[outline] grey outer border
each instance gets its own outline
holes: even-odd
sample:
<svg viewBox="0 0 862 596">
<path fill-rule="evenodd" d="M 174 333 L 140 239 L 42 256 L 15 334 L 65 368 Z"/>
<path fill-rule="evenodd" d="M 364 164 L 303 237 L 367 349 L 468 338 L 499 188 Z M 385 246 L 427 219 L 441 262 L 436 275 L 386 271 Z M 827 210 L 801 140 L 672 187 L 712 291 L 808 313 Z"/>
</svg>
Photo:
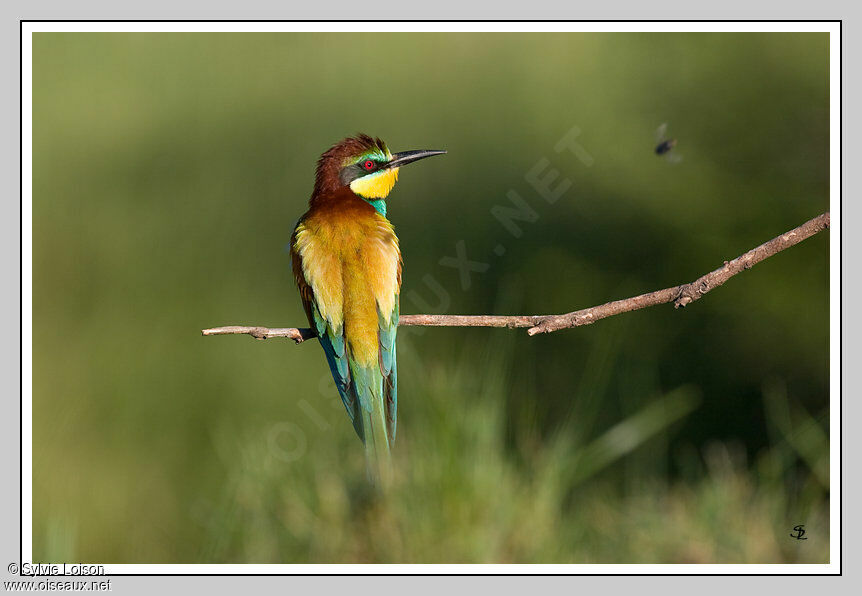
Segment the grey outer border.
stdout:
<svg viewBox="0 0 862 596">
<path fill-rule="evenodd" d="M 53 0 L 43 0 L 37 7 L 17 0 L 2 6 L 3 37 L 0 65 L 8 81 L 20 80 L 19 19 L 35 20 L 90 19 L 276 19 L 309 20 L 386 18 L 391 19 L 477 19 L 610 20 L 629 19 L 664 20 L 708 19 L 797 19 L 801 20 L 840 19 L 850 13 L 851 3 L 820 1 L 815 11 L 810 3 L 784 2 L 779 15 L 774 6 L 749 0 L 724 1 L 720 6 L 679 1 L 639 3 L 631 0 L 585 6 L 568 5 L 548 0 L 504 4 L 499 2 L 468 5 L 452 0 L 436 0 L 432 3 L 402 3 L 397 5 L 330 0 L 325 7 L 280 5 L 273 0 L 248 0 L 242 4 L 218 5 L 204 1 L 154 0 L 143 6 L 102 1 L 81 1 L 71 4 Z M 411 577 L 234 577 L 201 576 L 193 577 L 114 577 L 111 590 L 134 594 L 149 594 L 156 590 L 174 594 L 203 589 L 227 593 L 274 588 L 359 594 L 393 590 L 429 593 L 457 585 L 466 591 L 491 584 L 514 591 L 567 587 L 585 591 L 602 583 L 602 577 L 434 577 L 418 582 Z M 19 117 L 2 119 L 4 158 L 0 162 L 3 180 L 12 181 L 0 222 L 0 262 L 10 278 L 17 269 L 19 291 L 21 279 L 20 203 L 13 197 L 20 192 L 20 95 L 6 92 L 2 99 L 5 114 L 19 113 Z M 2 378 L 14 380 L 0 420 L 0 446 L 7 462 L 20 461 L 20 402 L 14 398 L 21 393 L 20 333 L 6 333 L 0 340 Z M 9 579 L 5 563 L 20 560 L 20 476 L 10 462 L 0 496 L 0 551 L 4 565 L 3 580 Z M 674 593 L 725 593 L 741 582 L 757 581 L 741 576 L 706 582 L 695 576 L 655 580 L 629 576 L 610 579 L 621 590 L 643 591 L 643 581 L 662 581 L 661 589 Z M 842 27 L 842 107 L 845 95 L 852 105 L 859 105 L 859 83 L 855 80 L 844 80 L 844 63 L 859 64 L 859 40 Z M 843 362 L 858 362 L 861 349 L 846 340 L 860 331 L 860 315 L 842 310 L 842 389 L 846 377 L 854 371 Z M 842 507 L 842 560 L 858 560 L 859 547 L 844 537 L 856 535 L 860 516 L 850 507 Z M 845 232 L 841 249 L 842 289 L 832 288 L 834 298 L 844 293 L 843 280 L 848 279 L 848 291 L 858 290 L 856 276 L 844 276 L 845 266 L 860 263 L 860 249 L 846 241 L 852 235 Z M 859 404 L 842 400 L 842 451 L 847 450 L 849 462 L 858 449 L 859 435 L 850 436 L 843 421 L 858 419 Z M 760 580 L 780 583 L 779 589 L 813 589 L 817 578 L 784 576 Z M 859 115 L 850 112 L 842 123 L 842 152 L 850 148 L 851 164 L 861 163 L 857 144 L 844 145 L 844 126 L 859 130 Z M 0 306 L 10 319 L 20 318 L 20 293 L 0 293 Z M 842 502 L 858 503 L 859 481 L 849 476 L 845 485 L 842 459 Z M 857 202 L 842 202 L 842 215 L 853 222 L 860 209 Z M 849 592 L 850 583 L 830 586 L 837 593 Z M 860 572 L 842 567 L 843 575 L 852 577 Z"/>
</svg>

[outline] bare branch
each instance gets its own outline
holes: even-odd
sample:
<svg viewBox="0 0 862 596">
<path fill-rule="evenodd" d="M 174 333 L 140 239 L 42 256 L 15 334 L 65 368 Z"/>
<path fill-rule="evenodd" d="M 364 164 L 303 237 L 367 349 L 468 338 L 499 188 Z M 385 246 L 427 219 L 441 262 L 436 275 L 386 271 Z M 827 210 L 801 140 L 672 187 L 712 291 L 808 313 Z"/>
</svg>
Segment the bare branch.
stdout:
<svg viewBox="0 0 862 596">
<path fill-rule="evenodd" d="M 826 212 L 730 261 L 725 261 L 723 266 L 689 283 L 560 315 L 529 315 L 513 316 L 479 315 L 402 315 L 399 320 L 399 326 L 491 327 L 527 328 L 530 336 L 589 324 L 611 316 L 652 306 L 673 302 L 675 308 L 683 307 L 699 299 L 710 291 L 722 285 L 730 278 L 752 267 L 756 264 L 828 228 L 830 224 L 830 213 Z M 259 339 L 275 337 L 289 337 L 297 343 L 316 336 L 315 330 L 307 328 L 269 328 L 257 326 L 228 326 L 202 330 L 202 335 L 247 334 Z"/>
<path fill-rule="evenodd" d="M 263 340 L 276 337 L 284 337 L 292 339 L 297 343 L 316 337 L 316 332 L 309 328 L 269 328 L 258 326 L 224 326 L 202 330 L 203 336 L 234 334 L 246 334 L 250 335 L 256 339 Z"/>
</svg>

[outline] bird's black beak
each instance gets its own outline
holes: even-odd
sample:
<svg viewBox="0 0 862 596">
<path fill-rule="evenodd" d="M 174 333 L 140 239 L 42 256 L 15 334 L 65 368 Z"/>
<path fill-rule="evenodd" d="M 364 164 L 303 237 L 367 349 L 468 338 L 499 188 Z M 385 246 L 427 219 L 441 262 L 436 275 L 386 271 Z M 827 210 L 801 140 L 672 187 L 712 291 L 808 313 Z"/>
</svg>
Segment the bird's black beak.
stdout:
<svg viewBox="0 0 862 596">
<path fill-rule="evenodd" d="M 399 152 L 392 155 L 392 159 L 384 166 L 388 169 L 395 168 L 432 156 L 448 153 L 444 150 L 412 150 L 410 151 Z"/>
</svg>

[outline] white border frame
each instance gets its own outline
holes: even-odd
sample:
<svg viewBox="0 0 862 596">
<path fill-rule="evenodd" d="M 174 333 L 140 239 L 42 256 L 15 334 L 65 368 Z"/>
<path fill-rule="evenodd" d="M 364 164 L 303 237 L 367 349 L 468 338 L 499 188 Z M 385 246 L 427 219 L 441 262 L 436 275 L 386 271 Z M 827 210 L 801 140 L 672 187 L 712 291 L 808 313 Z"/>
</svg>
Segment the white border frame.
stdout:
<svg viewBox="0 0 862 596">
<path fill-rule="evenodd" d="M 841 471 L 840 467 L 841 427 L 840 331 L 841 163 L 841 26 L 839 22 L 740 22 L 730 21 L 696 22 L 362 22 L 63 22 L 22 22 L 22 164 L 22 455 L 22 552 L 25 563 L 32 560 L 32 168 L 32 33 L 41 32 L 825 32 L 830 34 L 829 74 L 830 122 L 830 334 L 830 485 L 840 487 L 830 493 L 830 564 L 712 564 L 692 565 L 670 564 L 548 564 L 526 565 L 464 564 L 104 564 L 106 574 L 146 575 L 169 574 L 195 575 L 312 574 L 755 574 L 841 574 Z"/>
</svg>

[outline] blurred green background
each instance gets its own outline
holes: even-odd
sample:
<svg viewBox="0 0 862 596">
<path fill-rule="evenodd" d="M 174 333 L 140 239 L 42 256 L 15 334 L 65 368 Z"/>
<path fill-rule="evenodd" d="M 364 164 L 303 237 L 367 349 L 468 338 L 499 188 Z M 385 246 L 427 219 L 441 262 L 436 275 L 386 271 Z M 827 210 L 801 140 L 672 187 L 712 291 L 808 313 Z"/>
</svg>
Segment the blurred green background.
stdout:
<svg viewBox="0 0 862 596">
<path fill-rule="evenodd" d="M 401 328 L 396 488 L 383 500 L 366 489 L 362 452 L 315 342 L 200 336 L 200 329 L 223 324 L 304 325 L 285 246 L 312 189 L 314 161 L 332 142 L 359 131 L 383 137 L 392 149 L 445 148 L 450 154 L 405 169 L 388 205 L 405 257 L 402 312 L 533 314 L 565 312 L 688 281 L 828 209 L 828 36 L 820 34 L 35 34 L 33 45 L 33 385 L 33 560 L 123 563 L 289 562 L 828 562 L 828 232 L 770 259 L 683 311 L 666 306 L 623 315 L 586 327 L 532 338 L 513 330 Z M 491 213 L 513 189 L 536 211 L 516 239 Z M 557 202 L 548 204 L 524 178 L 542 160 L 572 184 Z M 440 264 L 463 241 L 468 259 L 489 264 L 464 285 L 456 269 Z M 665 121 L 683 160 L 675 165 L 653 154 L 656 128 Z M 554 148 L 576 126 L 586 159 Z M 805 524 L 807 542 L 789 538 L 797 524 Z"/>
</svg>

